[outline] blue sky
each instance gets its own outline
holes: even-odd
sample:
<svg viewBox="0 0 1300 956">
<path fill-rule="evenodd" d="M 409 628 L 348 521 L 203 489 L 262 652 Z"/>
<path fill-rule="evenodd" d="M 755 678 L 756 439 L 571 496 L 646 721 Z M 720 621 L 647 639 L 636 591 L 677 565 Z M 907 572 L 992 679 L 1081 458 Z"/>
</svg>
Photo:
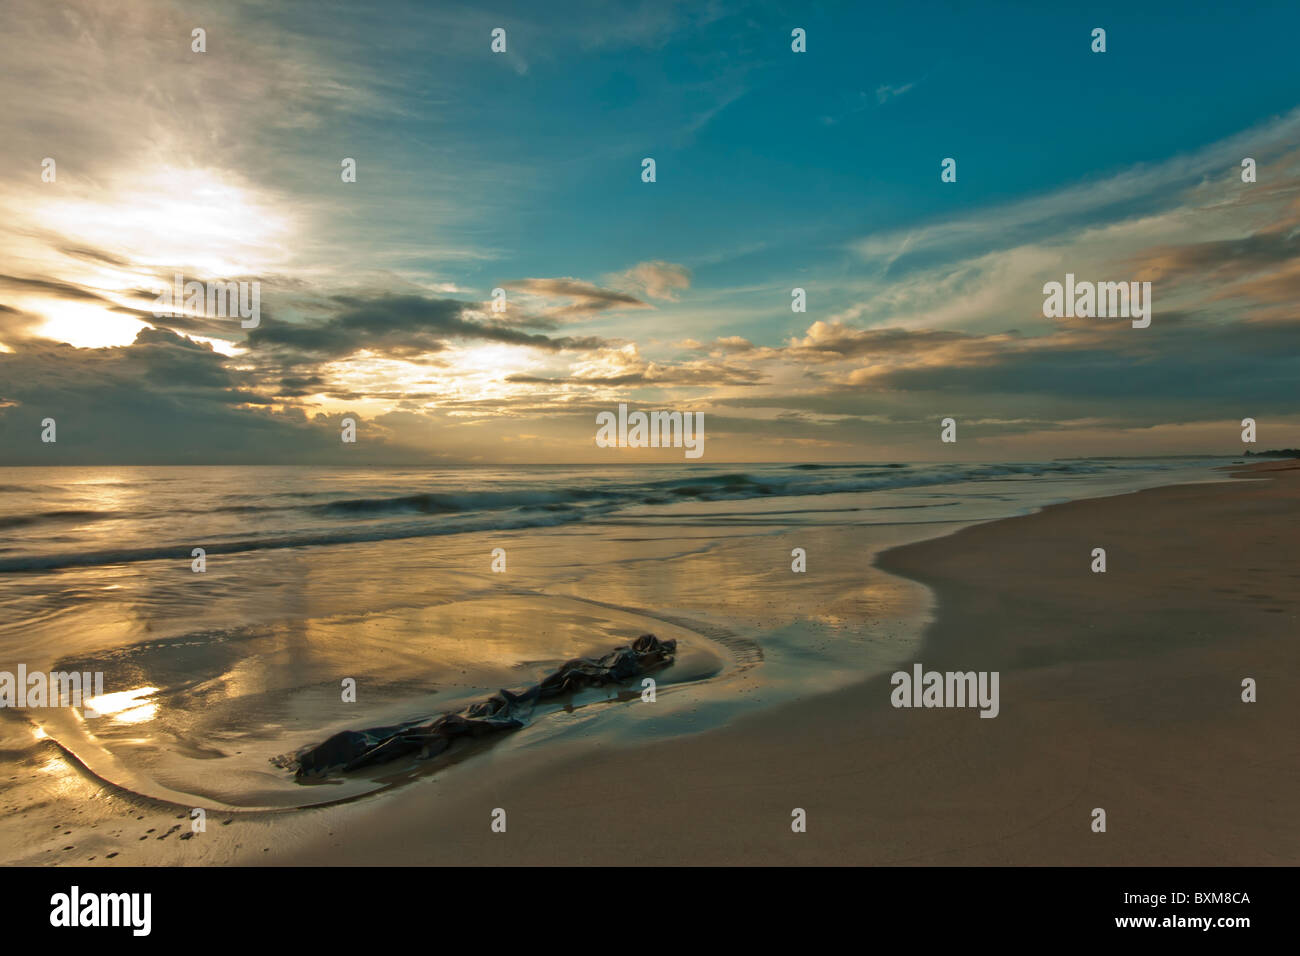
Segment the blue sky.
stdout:
<svg viewBox="0 0 1300 956">
<path fill-rule="evenodd" d="M 816 275 L 845 269 L 844 246 L 854 239 L 1042 193 L 1185 153 L 1285 113 L 1300 103 L 1300 78 L 1293 66 L 1295 5 L 1234 8 L 1171 4 L 1151 14 L 1091 4 L 1087 14 L 955 4 L 807 7 L 793 4 L 715 9 L 706 15 L 652 18 L 631 43 L 602 35 L 602 7 L 549 8 L 545 24 L 525 5 L 496 13 L 426 13 L 428 28 L 394 42 L 390 25 L 401 13 L 357 24 L 362 36 L 375 32 L 375 49 L 355 49 L 359 64 L 389 78 L 403 116 L 358 117 L 329 131 L 337 150 L 362 141 L 368 176 L 380 176 L 416 196 L 459 191 L 464 174 L 480 166 L 508 170 L 508 182 L 478 181 L 485 210 L 504 208 L 490 226 L 477 219 L 463 225 L 464 242 L 505 253 L 481 269 L 484 287 L 509 274 L 561 275 L 581 261 L 589 272 L 613 272 L 633 261 L 666 257 L 692 265 L 697 287 L 741 285 L 793 268 Z M 502 57 L 481 54 L 494 24 L 508 29 L 509 49 Z M 947 189 L 937 182 L 940 159 L 958 158 L 959 182 Z M 658 182 L 648 189 L 638 178 L 643 155 L 657 159 Z M 808 30 L 809 53 L 792 54 L 788 27 Z M 1108 52 L 1090 52 L 1092 26 L 1107 28 Z"/>
<path fill-rule="evenodd" d="M 592 413 L 620 402 L 707 412 L 725 459 L 932 457 L 939 416 L 969 421 L 968 458 L 1235 450 L 1231 423 L 1253 410 L 1270 420 L 1266 444 L 1298 444 L 1294 361 L 1300 80 L 1294 67 L 1295 4 L 1090 4 L 1076 12 L 1024 4 L 801 5 L 704 3 L 511 5 L 233 3 L 20 3 L 4 44 L 7 164 L 33 173 L 4 188 L 0 245 L 10 263 L 0 289 L 0 429 L 17 461 L 44 454 L 24 437 L 45 410 L 87 423 L 68 460 L 203 460 L 203 427 L 223 436 L 219 458 L 333 460 L 339 416 L 360 415 L 376 460 L 594 460 Z M 1063 325 L 1041 317 L 1042 285 L 1071 271 L 1101 281 L 1153 280 L 1157 318 L 1143 339 L 1112 324 Z M 266 324 L 254 333 L 197 315 L 169 323 L 149 315 L 139 292 L 178 270 L 196 278 L 261 281 Z M 115 409 L 142 437 L 108 445 L 92 419 Z M 158 392 L 143 406 L 119 388 L 142 373 Z M 39 181 L 41 157 L 58 158 L 58 183 Z M 1243 156 L 1258 159 L 1259 182 L 1239 181 Z M 357 182 L 340 182 L 341 158 L 357 159 Z M 808 312 L 790 311 L 793 287 L 808 290 Z M 488 307 L 495 287 L 509 292 L 504 317 Z M 957 159 L 957 182 L 939 181 L 944 157 Z M 506 29 L 507 52 L 490 52 L 493 28 Z M 641 182 L 642 158 L 655 158 L 657 182 Z M 189 48 L 194 26 L 207 30 L 206 52 Z M 806 30 L 807 53 L 791 52 L 793 28 Z M 1091 52 L 1093 28 L 1106 29 L 1106 53 Z"/>
</svg>

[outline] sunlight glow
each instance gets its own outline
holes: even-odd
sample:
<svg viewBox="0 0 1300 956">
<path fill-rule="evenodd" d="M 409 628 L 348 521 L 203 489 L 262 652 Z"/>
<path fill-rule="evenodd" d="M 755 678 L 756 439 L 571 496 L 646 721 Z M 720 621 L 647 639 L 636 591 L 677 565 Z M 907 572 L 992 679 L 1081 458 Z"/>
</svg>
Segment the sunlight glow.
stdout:
<svg viewBox="0 0 1300 956">
<path fill-rule="evenodd" d="M 40 204 L 35 218 L 46 227 L 91 246 L 125 253 L 134 264 L 170 267 L 183 264 L 208 274 L 199 278 L 252 274 L 283 260 L 293 226 L 288 215 L 274 208 L 269 197 L 260 196 L 219 170 L 167 167 L 133 171 L 114 184 L 107 198 L 51 198 Z"/>
<path fill-rule="evenodd" d="M 106 694 L 86 700 L 83 709 L 97 713 L 102 717 L 110 717 L 119 723 L 139 723 L 152 719 L 157 713 L 157 704 L 148 698 L 157 692 L 159 688 L 150 686 L 127 691 Z"/>
<path fill-rule="evenodd" d="M 446 349 L 426 361 L 384 358 L 369 352 L 361 352 L 341 362 L 330 363 L 322 367 L 322 374 L 335 386 L 376 397 L 375 407 L 385 411 L 391 401 L 390 394 L 423 393 L 430 404 L 442 400 L 471 399 L 487 401 L 506 399 L 519 393 L 521 386 L 504 381 L 508 375 L 522 373 L 536 373 L 544 368 L 543 361 L 527 348 L 496 343 Z M 345 402 L 314 396 L 321 406 L 330 410 L 361 409 L 369 403 L 352 399 Z"/>
<path fill-rule="evenodd" d="M 45 321 L 34 328 L 35 334 L 81 348 L 95 348 L 130 345 L 140 330 L 147 327 L 146 323 L 134 317 L 113 313 L 101 305 L 45 299 L 27 306 L 32 311 L 45 316 Z"/>
</svg>

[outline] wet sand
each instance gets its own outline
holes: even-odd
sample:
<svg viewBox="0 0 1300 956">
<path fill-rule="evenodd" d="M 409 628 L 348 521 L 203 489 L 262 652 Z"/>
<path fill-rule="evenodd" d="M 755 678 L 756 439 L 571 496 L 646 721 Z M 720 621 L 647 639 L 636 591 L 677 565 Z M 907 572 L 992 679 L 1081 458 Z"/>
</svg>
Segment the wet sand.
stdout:
<svg viewBox="0 0 1300 956">
<path fill-rule="evenodd" d="M 952 521 L 845 525 L 862 513 L 836 511 L 792 527 L 789 515 L 730 524 L 712 519 L 570 526 L 511 536 L 470 534 L 229 557 L 200 584 L 221 606 L 184 596 L 191 572 L 157 564 L 63 571 L 67 586 L 115 584 L 114 599 L 87 604 L 78 622 L 61 619 L 21 631 L 21 654 L 46 666 L 108 671 L 110 688 L 136 688 L 129 703 L 97 721 L 83 721 L 72 709 L 0 710 L 0 859 L 10 864 L 195 865 L 252 862 L 330 841 L 330 834 L 391 813 L 404 789 L 420 794 L 409 804 L 421 818 L 440 811 L 443 801 L 548 761 L 699 733 L 746 713 L 847 685 L 884 670 L 916 644 L 933 601 L 925 587 L 870 567 L 878 550 L 951 531 Z M 270 759 L 344 731 L 456 710 L 503 687 L 520 690 L 574 656 L 599 656 L 647 631 L 679 642 L 676 662 L 658 675 L 657 701 L 640 703 L 640 686 L 611 688 L 540 708 L 529 726 L 427 761 L 403 760 L 347 775 L 300 782 Z M 182 600 L 140 615 L 141 601 L 178 575 Z M 807 547 L 819 573 L 795 577 L 790 566 L 793 547 Z M 508 574 L 489 571 L 490 552 L 498 543 L 509 548 Z M 339 679 L 357 679 L 357 702 L 340 702 Z M 207 811 L 207 830 L 191 832 L 190 811 Z M 851 555 L 854 560 L 823 564 L 820 556 Z"/>
<path fill-rule="evenodd" d="M 1300 468 L 1293 461 L 1254 464 L 1246 481 L 1171 487 L 1053 506 L 1037 514 L 968 527 L 952 535 L 891 550 L 879 562 L 884 569 L 928 584 L 938 594 L 938 615 L 916 657 L 929 670 L 1000 670 L 1001 715 L 983 720 L 972 709 L 894 709 L 887 676 L 765 710 L 708 732 L 667 740 L 580 746 L 570 743 L 475 761 L 475 771 L 402 790 L 359 806 L 313 811 L 249 839 L 239 861 L 292 864 L 912 864 L 1259 865 L 1300 863 L 1300 662 L 1296 634 L 1300 595 Z M 852 564 L 851 542 L 842 555 L 819 555 L 826 567 Z M 1244 677 L 1258 681 L 1258 703 L 1240 701 Z M 1094 547 L 1107 549 L 1107 573 L 1089 570 Z M 807 833 L 791 832 L 792 809 L 807 811 Z M 1107 832 L 1092 832 L 1092 810 L 1106 810 Z M 491 814 L 506 810 L 506 833 L 491 832 Z"/>
</svg>

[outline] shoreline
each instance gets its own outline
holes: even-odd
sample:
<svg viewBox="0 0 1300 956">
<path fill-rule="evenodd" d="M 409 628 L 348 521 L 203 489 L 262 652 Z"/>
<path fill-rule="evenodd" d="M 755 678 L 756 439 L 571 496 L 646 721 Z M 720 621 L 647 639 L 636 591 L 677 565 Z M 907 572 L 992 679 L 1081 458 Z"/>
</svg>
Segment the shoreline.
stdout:
<svg viewBox="0 0 1300 956">
<path fill-rule="evenodd" d="M 925 788 L 955 789 L 942 772 L 922 772 L 910 750 L 956 760 L 961 774 L 972 773 L 969 753 L 948 754 L 954 740 L 977 749 L 1001 742 L 1025 774 L 1064 779 L 1071 753 L 1085 752 L 1074 740 L 1051 766 L 1004 732 L 1018 696 L 1028 695 L 1038 719 L 1058 719 L 1039 705 L 1070 688 L 1079 649 L 1035 639 L 1081 617 L 1053 596 L 1072 574 L 1077 587 L 1116 576 L 1088 574 L 1086 561 L 1066 570 L 1038 557 L 1016 571 L 1012 557 L 1059 508 L 1145 514 L 1154 494 L 1173 497 L 1155 510 L 1184 513 L 1183 492 L 1223 506 L 1253 482 L 1232 479 L 1300 469 L 1285 461 L 1245 464 L 1214 477 L 1046 504 L 1003 518 L 929 522 L 922 538 L 916 524 L 793 526 L 715 539 L 707 524 L 691 532 L 692 545 L 639 531 L 631 562 L 618 532 L 597 536 L 560 529 L 511 547 L 513 584 L 467 595 L 470 604 L 447 604 L 456 620 L 494 593 L 512 601 L 579 602 L 557 623 L 586 645 L 595 614 L 641 629 L 652 620 L 735 659 L 726 675 L 664 682 L 659 704 L 567 709 L 437 769 L 404 770 L 378 789 L 356 779 L 313 788 L 317 804 L 222 807 L 198 797 L 218 826 L 171 840 L 190 803 L 158 802 L 165 790 L 131 788 L 131 774 L 99 778 L 86 766 L 59 773 L 70 799 L 28 818 L 15 862 L 130 863 L 146 865 L 612 863 L 729 863 L 760 857 L 782 863 L 925 863 L 934 854 L 966 853 L 957 862 L 986 862 L 957 838 L 963 828 L 1001 823 L 951 816 L 960 799 L 949 797 L 948 816 L 928 816 L 936 832 L 910 832 L 927 818 Z M 1003 714 L 987 721 L 971 711 L 890 708 L 889 674 L 917 663 L 931 669 L 1002 672 Z M 1010 638 L 986 622 L 990 597 L 1014 598 L 1012 610 L 1033 628 Z M 482 814 L 505 805 L 526 839 L 489 832 Z M 1016 581 L 1046 580 L 1046 614 L 1033 618 Z M 811 573 L 792 579 L 779 565 L 793 544 L 808 547 Z M 50 738 L 29 759 L 48 774 L 67 758 Z M 579 850 L 566 845 L 591 822 L 571 816 L 580 808 L 599 823 L 600 840 Z M 554 574 L 554 554 L 565 554 L 569 542 L 584 542 L 584 561 Z M 1125 650 L 1084 630 L 1080 635 L 1105 663 Z M 796 806 L 809 810 L 809 832 L 790 834 L 789 813 Z M 486 632 L 499 642 L 506 620 L 494 599 Z M 415 568 L 428 560 L 412 542 L 397 565 Z M 682 836 L 669 838 L 628 818 L 660 821 Z M 1054 688 L 1034 668 L 1049 664 L 1066 677 Z M 372 657 L 386 647 L 409 656 L 401 637 L 366 652 Z M 316 638 L 327 654 L 342 620 Z M 1017 814 L 1032 820 L 1042 807 L 1017 803 Z M 457 657 L 467 663 L 479 655 L 467 642 Z M 621 605 L 595 600 L 592 595 L 620 594 Z M 747 674 L 749 653 L 768 661 Z M 1115 536 L 1134 538 L 1125 517 Z M 972 577 L 982 603 L 968 600 Z M 693 808 L 683 793 L 705 794 Z"/>
<path fill-rule="evenodd" d="M 279 864 L 731 864 L 752 861 L 801 864 L 1286 865 L 1300 861 L 1300 829 L 1291 812 L 1300 793 L 1295 744 L 1284 736 L 1300 710 L 1294 631 L 1297 613 L 1295 545 L 1276 524 L 1300 500 L 1300 466 L 1286 462 L 1251 463 L 1232 474 L 1261 481 L 1178 485 L 1054 505 L 1032 514 L 969 526 L 950 535 L 892 549 L 877 562 L 884 570 L 924 582 L 937 596 L 937 617 L 926 632 L 918 658 L 927 667 L 1002 671 L 1002 714 L 988 721 L 967 709 L 892 709 L 888 675 L 746 716 L 701 734 L 573 755 L 522 753 L 449 787 L 411 787 L 358 813 L 303 823 L 297 838 L 240 861 Z M 1086 559 L 1100 535 L 1110 540 L 1108 573 L 1094 576 Z M 1259 703 L 1239 701 L 1241 676 L 1259 680 Z M 490 832 L 489 813 L 500 806 L 510 813 L 507 833 Z M 1091 810 L 1107 809 L 1108 833 L 1091 832 Z M 791 833 L 791 810 L 807 810 L 807 833 Z"/>
</svg>

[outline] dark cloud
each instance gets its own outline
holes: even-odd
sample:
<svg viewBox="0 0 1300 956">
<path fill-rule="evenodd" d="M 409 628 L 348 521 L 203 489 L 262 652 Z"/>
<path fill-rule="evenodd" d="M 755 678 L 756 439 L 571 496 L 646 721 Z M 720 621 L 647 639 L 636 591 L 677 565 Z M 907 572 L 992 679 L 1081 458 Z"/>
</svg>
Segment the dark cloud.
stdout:
<svg viewBox="0 0 1300 956">
<path fill-rule="evenodd" d="M 505 289 L 513 289 L 544 297 L 571 299 L 571 304 L 547 310 L 546 315 L 561 318 L 585 318 L 614 308 L 652 308 L 649 304 L 634 295 L 601 287 L 575 279 L 563 278 L 549 279 L 531 278 L 506 281 L 501 284 Z"/>
<path fill-rule="evenodd" d="M 472 305 L 459 300 L 430 298 L 413 295 L 381 295 L 369 297 L 338 296 L 333 299 L 338 311 L 326 320 L 300 323 L 266 322 L 248 332 L 247 343 L 252 349 L 267 348 L 319 359 L 337 359 L 366 349 L 392 357 L 408 358 L 443 351 L 450 340 L 474 340 L 516 345 L 553 352 L 602 347 L 607 341 L 594 337 L 553 337 L 527 333 L 511 326 L 480 322 L 465 317 Z"/>
<path fill-rule="evenodd" d="M 108 311 L 133 317 L 159 328 L 167 329 L 182 334 L 192 334 L 212 338 L 234 341 L 243 335 L 239 317 L 224 317 L 210 318 L 182 313 L 164 313 L 156 316 L 151 310 L 118 305 L 108 307 Z M 261 321 L 270 320 L 272 314 L 263 306 L 260 310 Z"/>
<path fill-rule="evenodd" d="M 318 375 L 308 375 L 306 376 L 287 376 L 279 380 L 277 394 L 286 397 L 300 397 L 310 395 L 319 392 L 328 385 L 327 380 Z"/>
<path fill-rule="evenodd" d="M 1163 322 L 1158 312 L 1150 328 L 1101 327 L 1091 334 L 1074 331 L 987 348 L 970 342 L 968 356 L 958 349 L 947 362 L 881 370 L 865 387 L 880 390 L 967 396 L 972 407 L 997 396 L 1020 396 L 1026 414 L 1035 415 L 1040 401 L 1051 400 L 1076 410 L 1065 416 L 1114 415 L 1134 424 L 1159 424 L 1293 411 L 1300 374 L 1300 322 L 1226 323 L 1203 318 L 1199 321 Z"/>
<path fill-rule="evenodd" d="M 125 258 L 102 250 L 82 246 L 62 245 L 57 250 L 70 257 L 99 263 L 125 269 L 134 267 L 134 264 Z"/>
<path fill-rule="evenodd" d="M 98 293 L 75 284 L 48 279 L 27 278 L 4 274 L 0 274 L 0 288 L 7 288 L 29 293 L 36 293 L 55 298 L 112 304 L 110 300 Z"/>
<path fill-rule="evenodd" d="M 1300 233 L 1294 224 L 1287 224 L 1285 228 L 1274 228 L 1236 239 L 1211 241 L 1153 248 L 1134 258 L 1140 278 L 1153 281 L 1193 276 L 1199 278 L 1234 278 L 1253 274 L 1300 258 Z"/>
<path fill-rule="evenodd" d="M 0 411 L 0 440 L 8 461 L 17 464 L 140 464 L 330 462 L 357 460 L 342 448 L 335 421 L 310 421 L 301 409 L 272 410 L 270 400 L 225 366 L 223 357 L 209 347 L 162 329 L 145 329 L 130 346 L 86 350 L 39 340 L 26 341 L 11 353 L 0 353 L 0 393 L 6 400 Z M 365 454 L 380 457 L 401 455 L 373 431 Z M 49 416 L 58 423 L 58 443 L 40 442 L 40 421 Z"/>
<path fill-rule="evenodd" d="M 964 333 L 936 330 L 924 330 L 916 331 L 896 328 L 874 329 L 859 329 L 837 322 L 818 322 L 810 327 L 806 336 L 791 343 L 786 353 L 797 359 L 826 362 L 863 357 L 918 353 L 954 343 L 975 341 L 976 337 Z"/>
</svg>

